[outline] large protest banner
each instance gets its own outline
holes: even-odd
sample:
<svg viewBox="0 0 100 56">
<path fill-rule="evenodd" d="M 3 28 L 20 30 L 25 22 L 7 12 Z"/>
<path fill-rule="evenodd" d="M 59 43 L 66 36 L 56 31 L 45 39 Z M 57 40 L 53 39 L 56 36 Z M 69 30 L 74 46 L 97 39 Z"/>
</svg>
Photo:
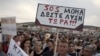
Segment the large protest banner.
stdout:
<svg viewBox="0 0 100 56">
<path fill-rule="evenodd" d="M 85 9 L 81 8 L 68 7 L 60 6 L 53 5 L 43 4 L 38 4 L 37 12 L 35 24 L 38 25 L 51 26 L 56 27 L 60 28 L 58 27 L 62 28 L 66 28 L 76 30 L 82 30 L 83 26 L 85 13 Z"/>
<path fill-rule="evenodd" d="M 8 51 L 7 56 L 28 56 L 16 43 L 13 39 L 11 39 Z"/>
<path fill-rule="evenodd" d="M 13 36 L 16 35 L 17 32 L 16 27 L 16 19 L 15 21 L 16 17 L 2 17 L 1 20 L 1 22 L 2 34 L 5 34 Z"/>
</svg>

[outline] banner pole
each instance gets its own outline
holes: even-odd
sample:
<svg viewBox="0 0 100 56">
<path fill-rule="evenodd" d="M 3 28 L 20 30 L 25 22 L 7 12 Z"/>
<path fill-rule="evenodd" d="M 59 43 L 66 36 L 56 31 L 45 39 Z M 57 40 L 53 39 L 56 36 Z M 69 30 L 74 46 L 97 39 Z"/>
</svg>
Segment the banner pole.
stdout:
<svg viewBox="0 0 100 56">
<path fill-rule="evenodd" d="M 54 52 L 54 56 L 56 56 L 57 50 L 58 41 L 59 33 L 59 29 L 57 27 L 57 34 L 55 43 Z"/>
</svg>

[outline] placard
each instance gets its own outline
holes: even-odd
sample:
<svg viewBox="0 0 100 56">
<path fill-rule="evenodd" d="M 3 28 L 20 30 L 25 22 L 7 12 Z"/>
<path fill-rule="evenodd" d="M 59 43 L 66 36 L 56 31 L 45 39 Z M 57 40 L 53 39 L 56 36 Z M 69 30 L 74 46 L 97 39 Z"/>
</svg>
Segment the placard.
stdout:
<svg viewBox="0 0 100 56">
<path fill-rule="evenodd" d="M 77 30 L 82 30 L 83 28 L 85 13 L 85 9 L 81 8 L 69 7 L 60 6 L 45 4 L 38 4 L 37 12 L 35 24 L 38 25 L 50 26 L 60 28 L 65 28 Z"/>
<path fill-rule="evenodd" d="M 16 43 L 13 39 L 11 39 L 8 51 L 7 56 L 28 56 Z"/>
<path fill-rule="evenodd" d="M 3 17 L 2 19 L 1 17 L 1 22 L 2 34 L 6 34 L 14 36 L 14 34 L 15 36 L 17 32 L 16 27 L 16 19 L 15 21 L 16 17 Z"/>
</svg>

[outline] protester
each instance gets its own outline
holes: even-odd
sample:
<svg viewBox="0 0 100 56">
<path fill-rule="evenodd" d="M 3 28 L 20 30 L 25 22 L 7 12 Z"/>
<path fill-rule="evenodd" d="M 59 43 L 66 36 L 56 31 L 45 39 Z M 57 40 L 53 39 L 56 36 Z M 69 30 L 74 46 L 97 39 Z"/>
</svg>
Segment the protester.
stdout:
<svg viewBox="0 0 100 56">
<path fill-rule="evenodd" d="M 27 39 L 23 40 L 20 46 L 23 50 L 24 51 L 30 56 L 33 56 L 34 55 L 32 49 L 31 51 L 31 47 L 30 43 L 31 45 L 30 38 Z"/>
<path fill-rule="evenodd" d="M 43 55 L 42 42 L 41 40 L 37 40 L 35 43 L 34 48 L 34 56 L 42 56 Z"/>
<path fill-rule="evenodd" d="M 97 47 L 95 43 L 96 43 L 96 40 L 94 39 L 90 41 L 90 45 L 92 45 L 96 51 Z"/>
<path fill-rule="evenodd" d="M 88 45 L 84 47 L 83 52 L 83 56 L 94 56 L 95 54 L 95 49 L 92 45 Z"/>
<path fill-rule="evenodd" d="M 47 44 L 46 42 L 49 38 L 50 40 L 50 35 L 51 34 L 47 33 L 44 35 L 43 44 L 43 48 L 44 50 L 47 46 Z"/>
<path fill-rule="evenodd" d="M 19 38 L 16 36 L 13 37 L 13 38 L 15 42 L 18 42 Z"/>
<path fill-rule="evenodd" d="M 3 52 L 2 47 L 2 43 L 0 41 L 0 56 L 8 56 Z"/>
<path fill-rule="evenodd" d="M 6 42 L 3 43 L 3 51 L 7 54 L 10 42 L 11 38 L 11 35 L 7 35 L 7 37 L 5 38 L 7 38 Z"/>
<path fill-rule="evenodd" d="M 41 40 L 39 33 L 36 33 L 35 36 L 37 39 L 37 40 Z"/>
<path fill-rule="evenodd" d="M 53 56 L 54 54 L 54 41 L 52 40 L 47 40 L 47 46 L 44 50 L 44 52 L 43 56 Z"/>
<path fill-rule="evenodd" d="M 75 47 L 77 54 L 77 56 L 79 56 L 79 54 L 83 47 L 81 42 L 78 42 Z"/>
<path fill-rule="evenodd" d="M 27 31 L 26 30 L 23 34 L 25 38 L 31 38 L 31 34 Z"/>
<path fill-rule="evenodd" d="M 58 52 L 56 56 L 70 56 L 68 53 L 68 48 L 69 50 L 68 45 L 69 44 L 65 41 L 60 41 L 58 45 Z"/>
<path fill-rule="evenodd" d="M 20 46 L 20 42 L 21 43 L 19 39 L 21 37 L 19 36 L 14 36 L 13 38 L 18 45 Z"/>
<path fill-rule="evenodd" d="M 96 46 L 97 44 L 96 55 L 94 56 L 100 56 L 100 41 L 97 41 Z"/>
<path fill-rule="evenodd" d="M 55 44 L 54 43 L 56 42 L 54 42 L 56 39 L 56 35 L 58 34 L 54 33 L 40 32 L 38 32 L 30 33 L 30 31 L 22 31 L 25 33 L 20 33 L 15 36 L 13 37 L 15 38 L 13 38 L 18 45 L 20 45 L 21 49 L 24 49 L 22 50 L 26 52 L 26 54 L 28 54 L 30 56 L 53 56 L 54 54 L 54 48 Z M 77 35 L 70 35 L 72 36 L 65 34 L 65 35 L 60 33 L 58 38 L 58 42 L 59 42 L 56 48 L 57 48 L 57 51 L 56 56 L 100 56 L 100 44 L 99 40 L 95 45 L 95 41 L 97 41 L 87 36 L 85 37 L 78 36 L 77 38 Z M 7 41 L 3 43 L 3 50 L 6 54 L 7 53 L 9 45 L 9 44 L 11 37 L 7 36 Z"/>
<path fill-rule="evenodd" d="M 22 34 L 23 35 L 19 35 L 19 41 L 22 42 L 25 38 L 26 37 Z"/>
<path fill-rule="evenodd" d="M 76 56 L 77 55 L 74 43 L 69 43 L 69 52 L 68 50 L 69 54 L 69 55 L 74 56 Z"/>
<path fill-rule="evenodd" d="M 33 48 L 35 43 L 38 39 L 36 37 L 33 37 L 32 42 L 32 43 Z"/>
</svg>

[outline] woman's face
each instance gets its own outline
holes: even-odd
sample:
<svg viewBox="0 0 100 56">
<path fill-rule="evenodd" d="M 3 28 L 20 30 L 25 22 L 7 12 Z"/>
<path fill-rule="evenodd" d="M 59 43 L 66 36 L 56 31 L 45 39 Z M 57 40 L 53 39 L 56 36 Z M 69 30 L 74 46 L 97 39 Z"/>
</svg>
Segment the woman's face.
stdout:
<svg viewBox="0 0 100 56">
<path fill-rule="evenodd" d="M 29 40 L 25 42 L 24 47 L 25 48 L 30 47 L 30 41 Z"/>
</svg>

